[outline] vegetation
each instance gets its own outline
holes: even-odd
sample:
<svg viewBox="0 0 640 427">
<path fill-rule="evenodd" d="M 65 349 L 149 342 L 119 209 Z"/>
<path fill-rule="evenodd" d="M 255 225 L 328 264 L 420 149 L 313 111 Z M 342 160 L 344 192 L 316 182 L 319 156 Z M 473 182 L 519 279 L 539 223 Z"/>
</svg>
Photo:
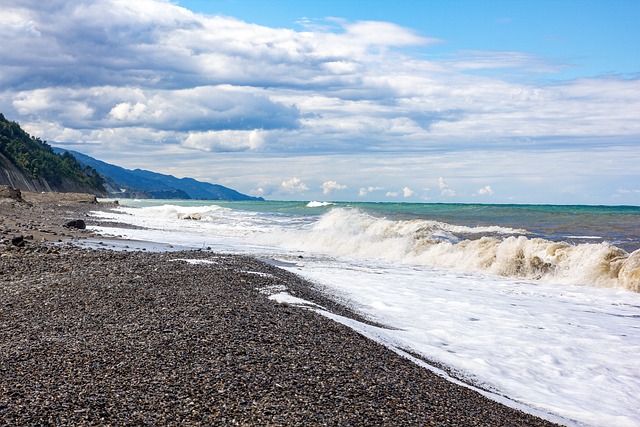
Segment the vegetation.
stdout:
<svg viewBox="0 0 640 427">
<path fill-rule="evenodd" d="M 65 178 L 83 185 L 87 186 L 104 192 L 103 179 L 94 168 L 87 166 L 83 168 L 77 160 L 69 152 L 59 155 L 54 153 L 50 145 L 38 138 L 33 137 L 20 128 L 19 123 L 8 121 L 0 112 L 0 152 L 22 171 L 32 179 L 43 178 L 48 182 L 60 185 Z"/>
</svg>

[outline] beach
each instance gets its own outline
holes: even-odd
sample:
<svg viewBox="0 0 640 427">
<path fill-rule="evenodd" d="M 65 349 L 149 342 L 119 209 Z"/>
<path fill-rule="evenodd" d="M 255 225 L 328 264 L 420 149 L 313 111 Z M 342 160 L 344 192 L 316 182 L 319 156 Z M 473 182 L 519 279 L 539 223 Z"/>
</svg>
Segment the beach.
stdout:
<svg viewBox="0 0 640 427">
<path fill-rule="evenodd" d="M 80 217 L 92 224 L 87 211 L 111 207 L 85 201 L 41 200 L 22 195 L 29 203 L 4 200 L 1 206 L 4 231 L 0 256 L 2 304 L 0 308 L 0 368 L 3 378 L 0 391 L 0 423 L 7 425 L 421 425 L 545 426 L 554 424 L 500 404 L 468 388 L 454 384 L 339 323 L 306 308 L 274 301 L 262 290 L 285 285 L 293 296 L 317 303 L 341 315 L 357 315 L 337 302 L 332 303 L 299 277 L 252 257 L 219 254 L 203 250 L 153 253 L 80 248 L 72 243 L 93 233 L 61 225 Z M 20 246 L 9 242 L 14 234 L 35 234 Z"/>
</svg>

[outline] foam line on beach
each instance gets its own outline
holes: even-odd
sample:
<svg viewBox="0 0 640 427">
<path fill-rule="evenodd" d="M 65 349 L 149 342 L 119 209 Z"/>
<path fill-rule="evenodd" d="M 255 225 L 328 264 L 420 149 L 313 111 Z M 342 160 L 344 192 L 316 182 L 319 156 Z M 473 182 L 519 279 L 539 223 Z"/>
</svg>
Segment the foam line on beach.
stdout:
<svg viewBox="0 0 640 427">
<path fill-rule="evenodd" d="M 344 325 L 364 336 L 384 346 L 399 355 L 455 384 L 468 388 L 492 400 L 504 405 L 547 420 L 570 427 L 584 427 L 585 425 L 574 420 L 544 411 L 514 400 L 502 395 L 478 387 L 453 376 L 444 370 L 437 367 L 418 357 L 409 353 L 401 348 L 401 344 L 388 334 L 388 330 L 333 313 L 309 301 L 294 296 L 285 291 L 281 291 L 268 297 L 279 303 L 285 303 L 303 308 L 312 309 L 319 314 Z"/>
</svg>

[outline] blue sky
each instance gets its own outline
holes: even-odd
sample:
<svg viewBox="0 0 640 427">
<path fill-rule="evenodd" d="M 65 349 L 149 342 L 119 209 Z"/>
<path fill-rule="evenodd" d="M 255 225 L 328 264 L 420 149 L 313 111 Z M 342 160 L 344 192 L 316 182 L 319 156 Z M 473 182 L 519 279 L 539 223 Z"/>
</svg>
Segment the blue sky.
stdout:
<svg viewBox="0 0 640 427">
<path fill-rule="evenodd" d="M 199 1 L 137 0 L 64 1 L 8 0 L 0 17 L 0 112 L 53 145 L 70 148 L 127 168 L 141 168 L 223 184 L 245 193 L 272 199 L 434 202 L 640 204 L 640 29 L 640 2 L 632 0 L 586 1 L 402 1 L 274 1 L 240 0 Z"/>
<path fill-rule="evenodd" d="M 225 15 L 266 26 L 303 29 L 304 17 L 311 22 L 328 17 L 335 17 L 353 21 L 365 20 L 388 21 L 416 30 L 422 36 L 443 39 L 441 43 L 429 49 L 428 55 L 447 55 L 462 50 L 516 51 L 530 53 L 565 67 L 550 73 L 549 78 L 570 78 L 608 73 L 633 74 L 640 70 L 640 55 L 631 53 L 638 52 L 640 9 L 640 2 L 633 0 L 542 0 L 538 1 L 522 0 L 395 0 L 330 0 L 318 1 L 272 0 L 267 8 L 262 0 L 179 0 L 178 4 L 198 12 Z"/>
</svg>

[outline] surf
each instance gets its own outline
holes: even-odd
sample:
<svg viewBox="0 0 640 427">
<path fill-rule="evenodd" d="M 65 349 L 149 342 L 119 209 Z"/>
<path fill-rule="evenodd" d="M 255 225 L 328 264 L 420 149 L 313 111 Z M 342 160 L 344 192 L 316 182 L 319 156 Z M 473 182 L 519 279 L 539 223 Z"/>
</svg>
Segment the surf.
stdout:
<svg viewBox="0 0 640 427">
<path fill-rule="evenodd" d="M 423 266 L 461 270 L 496 275 L 504 277 L 540 281 L 547 283 L 569 284 L 619 288 L 640 292 L 640 251 L 630 253 L 607 242 L 573 244 L 562 241 L 553 241 L 541 238 L 532 238 L 527 230 L 496 226 L 484 226 L 470 227 L 423 219 L 399 220 L 377 217 L 358 209 L 334 208 L 322 215 L 314 225 L 302 230 L 282 230 L 270 236 L 263 236 L 262 241 L 292 250 L 307 251 L 337 256 L 370 258 Z"/>
</svg>

